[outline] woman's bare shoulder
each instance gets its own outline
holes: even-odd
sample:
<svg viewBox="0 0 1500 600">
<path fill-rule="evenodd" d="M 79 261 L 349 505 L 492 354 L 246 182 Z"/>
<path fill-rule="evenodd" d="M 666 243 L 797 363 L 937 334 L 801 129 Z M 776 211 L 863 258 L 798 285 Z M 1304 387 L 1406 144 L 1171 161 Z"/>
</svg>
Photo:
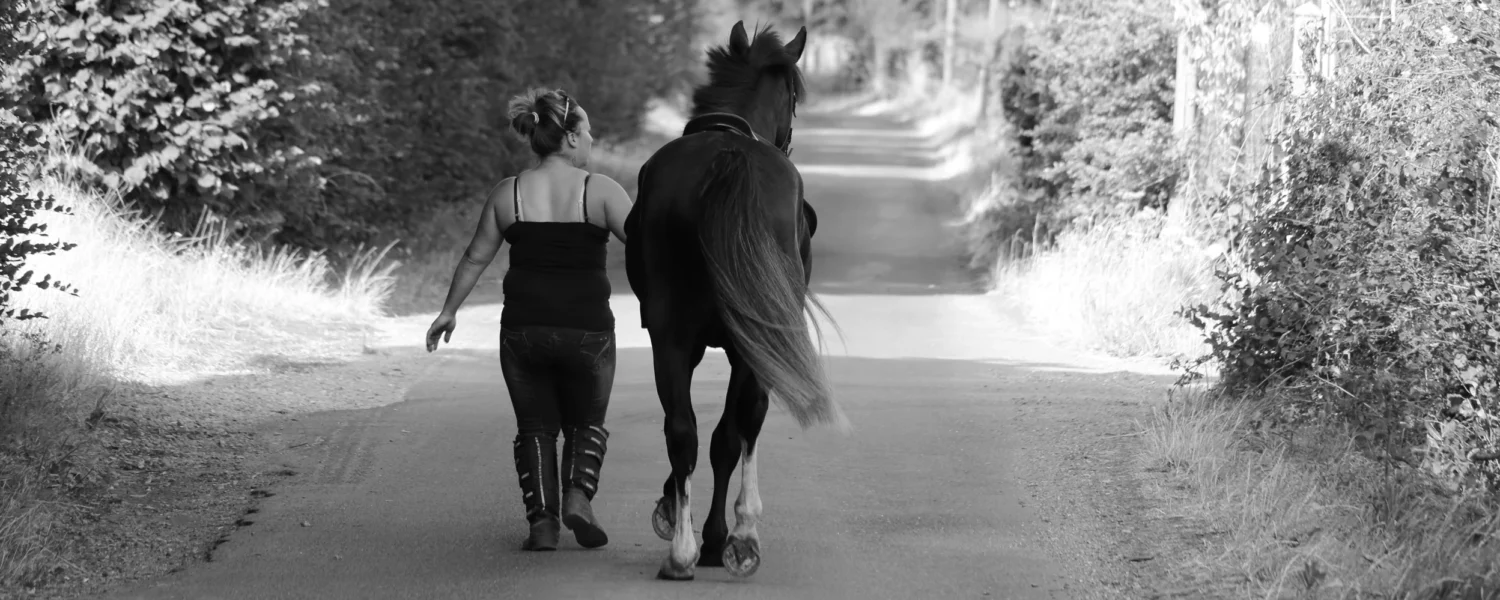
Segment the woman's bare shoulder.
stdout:
<svg viewBox="0 0 1500 600">
<path fill-rule="evenodd" d="M 508 194 L 513 190 L 515 185 L 518 180 L 519 175 L 513 175 L 502 179 L 494 186 L 490 190 L 488 197 L 493 198 L 497 197 L 503 193 Z"/>
<path fill-rule="evenodd" d="M 596 190 L 607 193 L 613 196 L 619 196 L 629 198 L 622 185 L 606 174 L 594 172 L 590 174 L 589 186 L 592 190 Z"/>
<path fill-rule="evenodd" d="M 511 200 L 514 196 L 515 185 L 518 180 L 518 176 L 510 176 L 503 179 L 493 186 L 485 198 L 486 210 L 490 213 L 502 230 L 514 220 L 514 213 L 511 207 Z"/>
</svg>

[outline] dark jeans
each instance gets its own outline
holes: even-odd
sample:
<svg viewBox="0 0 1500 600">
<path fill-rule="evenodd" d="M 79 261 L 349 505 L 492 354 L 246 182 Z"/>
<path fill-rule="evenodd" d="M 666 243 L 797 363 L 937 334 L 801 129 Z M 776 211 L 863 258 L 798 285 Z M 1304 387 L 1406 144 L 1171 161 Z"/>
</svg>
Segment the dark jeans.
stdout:
<svg viewBox="0 0 1500 600">
<path fill-rule="evenodd" d="M 562 425 L 572 429 L 590 426 L 603 426 L 614 379 L 616 352 L 614 331 L 591 332 L 580 329 L 544 326 L 501 327 L 501 367 L 517 419 L 518 435 L 544 434 L 555 439 Z"/>
</svg>

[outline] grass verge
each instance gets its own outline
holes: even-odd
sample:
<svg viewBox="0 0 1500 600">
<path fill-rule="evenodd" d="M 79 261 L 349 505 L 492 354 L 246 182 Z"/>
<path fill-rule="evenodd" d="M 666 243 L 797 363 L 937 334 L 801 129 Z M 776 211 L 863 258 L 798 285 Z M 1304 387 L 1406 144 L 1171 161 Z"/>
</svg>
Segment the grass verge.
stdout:
<svg viewBox="0 0 1500 600">
<path fill-rule="evenodd" d="M 1500 513 L 1491 497 L 1439 494 L 1426 475 L 1402 463 L 1378 460 L 1352 443 L 1354 433 L 1326 423 L 1287 424 L 1277 417 L 1278 397 L 1297 390 L 1276 390 L 1252 397 L 1233 397 L 1202 389 L 1179 388 L 1146 419 L 1142 467 L 1155 474 L 1145 487 L 1170 514 L 1204 523 L 1198 548 L 1176 571 L 1201 597 L 1314 598 L 1493 598 L 1500 594 Z"/>
<path fill-rule="evenodd" d="M 1179 388 L 1143 422 L 1145 494 L 1170 516 L 1196 524 L 1172 570 L 1176 588 L 1190 597 L 1263 598 L 1500 598 L 1500 511 L 1492 497 L 1446 493 L 1429 475 L 1356 444 L 1355 433 L 1333 419 L 1293 420 L 1279 411 L 1298 390 L 1279 389 L 1252 396 L 1232 397 L 1202 388 Z M 1162 217 L 1148 213 L 1133 219 L 1107 221 L 1061 233 L 1053 243 L 1033 252 L 1032 240 L 1016 237 L 1014 257 L 997 261 L 994 293 L 1017 306 L 1043 331 L 1120 356 L 1195 357 L 1205 353 L 1199 335 L 1174 313 L 1184 305 L 1211 301 L 1217 292 L 1211 274 L 1225 258 L 1172 231 Z"/>
<path fill-rule="evenodd" d="M 38 589 L 57 582 L 103 577 L 96 552 L 81 545 L 108 546 L 113 540 L 90 539 L 101 523 L 122 468 L 141 473 L 152 490 L 165 487 L 166 461 L 205 441 L 196 426 L 216 417 L 169 403 L 136 403 L 137 392 L 245 369 L 252 356 L 317 351 L 319 346 L 349 343 L 349 338 L 378 319 L 394 281 L 383 248 L 362 252 L 342 273 L 334 273 L 324 256 L 240 245 L 224 224 L 206 220 L 191 237 L 162 235 L 146 217 L 122 209 L 113 196 L 87 190 L 66 174 L 79 158 L 59 148 L 47 157 L 32 178 L 32 184 L 71 210 L 71 215 L 41 214 L 50 237 L 79 244 L 71 251 L 35 258 L 27 267 L 75 285 L 77 296 L 29 288 L 15 296 L 16 306 L 46 313 L 49 318 L 14 323 L 0 333 L 0 504 L 0 590 Z M 173 422 L 170 434 L 159 427 Z"/>
<path fill-rule="evenodd" d="M 1134 217 L 1102 221 L 1088 227 L 1067 230 L 1038 252 L 1029 232 L 1018 232 L 1012 236 L 988 236 L 1002 241 L 992 251 L 1000 256 L 993 269 L 993 292 L 1019 309 L 1038 327 L 1073 343 L 1122 357 L 1197 358 L 1207 350 L 1198 332 L 1175 314 L 1181 307 L 1213 301 L 1219 293 L 1213 270 L 1223 259 L 1220 253 L 1168 228 L 1166 218 L 1154 212 L 1143 212 Z"/>
</svg>

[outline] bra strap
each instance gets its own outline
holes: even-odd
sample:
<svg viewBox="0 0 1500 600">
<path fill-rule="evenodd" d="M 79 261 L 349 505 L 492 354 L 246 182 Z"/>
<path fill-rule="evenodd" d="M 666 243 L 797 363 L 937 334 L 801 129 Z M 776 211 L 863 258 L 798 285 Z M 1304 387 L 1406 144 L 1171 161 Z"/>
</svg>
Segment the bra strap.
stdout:
<svg viewBox="0 0 1500 600">
<path fill-rule="evenodd" d="M 515 215 L 515 220 L 518 222 L 522 221 L 521 214 L 521 208 L 519 202 L 519 174 L 513 178 L 513 207 Z"/>
<path fill-rule="evenodd" d="M 587 187 L 590 176 L 591 178 L 591 173 L 586 175 L 583 186 L 581 202 L 583 218 L 584 218 L 584 222 L 588 222 L 587 195 Z"/>
</svg>

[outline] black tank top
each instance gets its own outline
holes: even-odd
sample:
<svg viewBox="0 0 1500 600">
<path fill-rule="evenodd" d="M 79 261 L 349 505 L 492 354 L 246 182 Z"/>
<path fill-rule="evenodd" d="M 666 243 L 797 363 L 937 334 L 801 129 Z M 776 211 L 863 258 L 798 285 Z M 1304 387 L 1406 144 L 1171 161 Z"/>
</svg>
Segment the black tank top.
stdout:
<svg viewBox="0 0 1500 600">
<path fill-rule="evenodd" d="M 581 202 L 584 222 L 523 222 L 519 197 L 519 175 L 514 184 L 513 205 L 517 220 L 502 233 L 510 245 L 510 267 L 503 280 L 504 305 L 501 320 L 504 326 L 542 325 L 600 331 L 614 330 L 614 319 L 609 303 L 612 288 L 605 270 L 608 230 L 587 222 L 587 175 Z"/>
</svg>

